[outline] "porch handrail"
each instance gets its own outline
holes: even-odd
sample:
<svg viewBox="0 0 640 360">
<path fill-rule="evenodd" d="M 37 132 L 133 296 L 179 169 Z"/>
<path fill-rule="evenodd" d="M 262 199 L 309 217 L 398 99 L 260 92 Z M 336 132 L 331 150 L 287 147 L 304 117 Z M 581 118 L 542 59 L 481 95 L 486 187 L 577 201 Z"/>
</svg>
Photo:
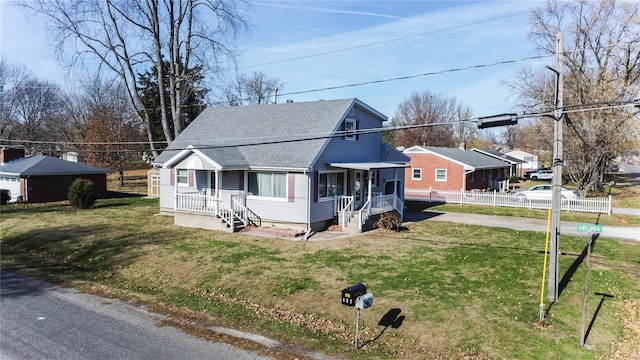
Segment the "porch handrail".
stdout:
<svg viewBox="0 0 640 360">
<path fill-rule="evenodd" d="M 353 216 L 354 212 L 354 196 L 343 196 L 341 199 L 337 200 L 337 211 L 342 213 L 342 227 L 345 228 L 348 224 Z"/>
<path fill-rule="evenodd" d="M 338 195 L 339 196 L 334 196 L 334 206 L 335 212 L 336 214 L 343 211 L 345 209 L 349 206 L 353 208 L 354 201 L 354 197 L 350 196 Z"/>
<path fill-rule="evenodd" d="M 259 216 L 246 206 L 246 194 L 243 193 L 239 194 L 231 194 L 231 200 L 233 205 L 234 215 L 240 219 L 244 225 L 244 226 L 248 226 L 250 223 L 257 226 L 261 226 L 261 219 Z"/>
<path fill-rule="evenodd" d="M 364 224 L 369 217 L 370 215 L 369 200 L 367 200 L 363 205 L 359 212 L 359 229 L 361 233 Z"/>
<path fill-rule="evenodd" d="M 233 228 L 233 212 L 223 201 L 212 196 L 205 195 L 201 192 L 194 192 L 190 193 L 176 193 L 176 210 L 181 210 L 199 212 L 214 214 L 218 216 Z"/>
</svg>

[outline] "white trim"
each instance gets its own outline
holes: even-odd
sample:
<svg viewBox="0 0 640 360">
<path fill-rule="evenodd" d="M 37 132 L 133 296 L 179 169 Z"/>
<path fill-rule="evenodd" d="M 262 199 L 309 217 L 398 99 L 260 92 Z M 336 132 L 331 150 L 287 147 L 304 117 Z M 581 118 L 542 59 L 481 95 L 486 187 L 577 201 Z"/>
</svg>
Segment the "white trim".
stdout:
<svg viewBox="0 0 640 360">
<path fill-rule="evenodd" d="M 246 183 L 245 191 L 247 198 L 255 199 L 272 200 L 281 200 L 288 201 L 288 193 L 289 189 L 288 172 L 276 171 L 245 171 L 245 175 Z M 264 173 L 275 174 L 285 174 L 285 182 L 284 197 L 271 196 L 251 195 L 249 187 L 249 177 L 250 173 L 259 173 L 266 174 Z"/>
<path fill-rule="evenodd" d="M 419 181 L 422 180 L 422 168 L 411 168 L 411 180 Z M 418 172 L 418 176 L 415 176 L 415 172 L 413 172 L 417 170 Z"/>
<path fill-rule="evenodd" d="M 446 182 L 448 177 L 448 173 L 447 169 L 440 168 L 436 168 L 435 170 L 434 168 L 435 181 L 438 182 Z M 444 179 L 438 179 L 438 171 L 440 170 L 444 171 Z"/>
<path fill-rule="evenodd" d="M 318 182 L 317 186 L 318 194 L 318 202 L 324 201 L 333 200 L 335 196 L 339 196 L 346 195 L 348 183 L 347 182 L 347 170 L 322 170 L 318 172 Z M 320 179 L 321 175 L 325 174 L 329 174 L 332 173 L 343 173 L 343 194 L 330 195 L 326 196 L 320 196 Z"/>
<path fill-rule="evenodd" d="M 192 153 L 197 155 L 218 170 L 222 170 L 224 168 L 220 164 L 216 163 L 213 159 L 211 159 L 199 150 L 192 145 L 188 145 L 186 148 L 180 151 L 168 160 L 162 164 L 162 168 L 171 168 L 180 161 L 182 160 Z"/>
<path fill-rule="evenodd" d="M 356 119 L 352 118 L 345 118 L 344 123 L 344 129 L 345 127 L 344 134 L 344 140 L 349 141 L 356 141 L 357 137 L 356 133 L 357 129 L 357 127 L 356 129 L 357 123 Z M 352 125 L 350 129 L 347 129 L 347 124 L 351 124 Z M 351 135 L 347 135 L 349 131 L 350 133 L 351 131 Z"/>
</svg>

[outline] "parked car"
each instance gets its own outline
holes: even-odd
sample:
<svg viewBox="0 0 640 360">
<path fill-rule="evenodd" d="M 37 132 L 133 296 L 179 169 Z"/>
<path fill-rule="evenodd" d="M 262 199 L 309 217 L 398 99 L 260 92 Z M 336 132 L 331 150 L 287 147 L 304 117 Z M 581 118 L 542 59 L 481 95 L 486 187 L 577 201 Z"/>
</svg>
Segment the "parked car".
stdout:
<svg viewBox="0 0 640 360">
<path fill-rule="evenodd" d="M 612 173 L 613 172 L 618 172 L 619 170 L 619 166 L 615 164 L 613 165 L 612 165 L 610 169 Z"/>
<path fill-rule="evenodd" d="M 10 190 L 6 189 L 0 189 L 0 205 L 6 205 L 11 199 L 11 195 Z"/>
<path fill-rule="evenodd" d="M 529 175 L 530 179 L 534 181 L 541 180 L 551 180 L 553 177 L 553 171 L 551 170 L 539 170 Z"/>
<path fill-rule="evenodd" d="M 629 158 L 627 161 L 628 164 L 634 164 L 634 160 L 633 158 Z"/>
<path fill-rule="evenodd" d="M 549 168 L 537 168 L 539 169 L 525 171 L 523 175 L 524 179 L 531 179 L 531 175 L 534 173 L 536 173 L 545 170 L 552 170 Z"/>
<path fill-rule="evenodd" d="M 543 200 L 548 201 L 552 200 L 552 185 L 537 185 L 525 190 L 516 190 L 511 193 L 514 199 L 521 202 L 529 200 L 534 201 L 539 200 Z M 561 189 L 561 196 L 563 200 L 570 199 L 578 199 L 580 195 L 579 192 L 580 191 L 567 189 L 563 187 Z"/>
</svg>

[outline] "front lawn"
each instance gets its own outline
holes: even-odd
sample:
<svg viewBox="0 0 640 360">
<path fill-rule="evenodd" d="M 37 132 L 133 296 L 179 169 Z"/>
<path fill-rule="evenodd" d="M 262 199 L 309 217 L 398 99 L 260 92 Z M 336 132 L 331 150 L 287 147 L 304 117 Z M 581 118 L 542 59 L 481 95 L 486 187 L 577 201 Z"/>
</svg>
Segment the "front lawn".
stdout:
<svg viewBox="0 0 640 360">
<path fill-rule="evenodd" d="M 576 359 L 623 358 L 638 343 L 628 324 L 638 324 L 636 307 L 640 306 L 640 244 L 602 238 L 597 240 L 591 260 L 588 323 L 600 307 L 591 327 L 586 348 L 580 347 L 585 265 L 578 260 L 585 246 L 585 237 L 562 236 L 560 270 L 564 285 L 559 301 L 550 308 L 546 323 L 538 324 L 545 234 L 429 221 L 412 224 L 409 232 L 395 233 L 377 232 L 329 241 L 284 240 L 175 227 L 171 217 L 158 216 L 158 199 L 124 198 L 98 201 L 98 208 L 78 211 L 65 204 L 34 206 L 15 204 L 0 208 L 2 267 L 15 269 L 89 291 L 140 301 L 159 311 L 175 314 L 170 324 L 209 338 L 213 335 L 192 329 L 195 324 L 215 324 L 245 329 L 342 358 L 365 359 L 498 358 L 543 359 L 553 358 Z M 339 303 L 342 288 L 363 281 L 375 298 L 372 307 L 361 312 L 360 351 L 353 350 L 356 310 Z M 296 357 L 283 350 L 268 355 L 289 359 Z M 612 295 L 605 298 L 594 293 Z M 252 346 L 244 342 L 236 346 Z"/>
</svg>

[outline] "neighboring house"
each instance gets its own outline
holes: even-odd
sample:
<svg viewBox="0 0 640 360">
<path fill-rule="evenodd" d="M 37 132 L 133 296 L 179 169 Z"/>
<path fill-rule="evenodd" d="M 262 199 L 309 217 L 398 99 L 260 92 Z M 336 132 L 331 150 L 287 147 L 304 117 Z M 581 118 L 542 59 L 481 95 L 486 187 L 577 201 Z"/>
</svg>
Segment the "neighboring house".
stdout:
<svg viewBox="0 0 640 360">
<path fill-rule="evenodd" d="M 492 149 L 475 149 L 475 148 L 471 150 L 494 158 L 504 162 L 510 165 L 508 176 L 510 177 L 514 176 L 518 176 L 524 172 L 521 169 L 522 165 L 526 163 L 525 161 L 502 153 L 500 151 Z"/>
<path fill-rule="evenodd" d="M 523 176 L 525 172 L 531 170 L 535 170 L 539 168 L 538 156 L 524 151 L 519 149 L 515 149 L 504 153 L 507 155 L 520 160 L 524 161 L 520 168 L 519 176 Z"/>
<path fill-rule="evenodd" d="M 508 173 L 510 165 L 502 161 L 481 153 L 457 148 L 448 148 L 424 146 L 414 146 L 404 150 L 404 154 L 409 156 L 411 160 L 405 174 L 406 181 L 405 188 L 406 192 L 415 191 L 426 191 L 430 189 L 439 190 L 471 190 L 475 189 L 488 190 L 508 190 Z"/>
<path fill-rule="evenodd" d="M 240 227 L 251 225 L 288 228 L 307 235 L 314 231 L 323 230 L 332 225 L 340 225 L 344 231 L 359 232 L 366 228 L 367 220 L 378 213 L 395 210 L 402 216 L 404 193 L 404 168 L 409 159 L 396 149 L 382 142 L 381 124 L 387 120 L 386 116 L 357 99 L 345 99 L 308 102 L 207 108 L 188 126 L 154 162 L 154 166 L 160 167 L 160 213 L 173 213 L 175 225 L 211 229 L 235 231 Z"/>
<path fill-rule="evenodd" d="M 69 187 L 75 179 L 81 178 L 91 180 L 95 185 L 94 190 L 98 196 L 106 195 L 106 176 L 110 171 L 105 169 L 55 158 L 43 154 L 15 159 L 7 162 L 2 161 L 0 167 L 0 188 L 11 190 L 12 201 L 20 200 L 31 203 L 37 203 L 67 200 Z"/>
</svg>

